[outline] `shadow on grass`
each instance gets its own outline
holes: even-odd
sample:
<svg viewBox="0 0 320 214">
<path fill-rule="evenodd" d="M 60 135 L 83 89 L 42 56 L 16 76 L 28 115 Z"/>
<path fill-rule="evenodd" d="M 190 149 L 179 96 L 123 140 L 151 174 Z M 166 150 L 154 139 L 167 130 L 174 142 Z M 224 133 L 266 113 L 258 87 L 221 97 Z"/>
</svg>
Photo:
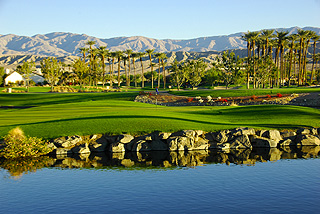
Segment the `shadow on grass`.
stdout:
<svg viewBox="0 0 320 214">
<path fill-rule="evenodd" d="M 263 105 L 259 106 L 244 106 L 233 108 L 228 108 L 216 110 L 212 110 L 197 112 L 192 112 L 186 111 L 182 113 L 188 114 L 201 115 L 208 115 L 206 116 L 215 115 L 225 115 L 229 117 L 234 117 L 249 118 L 255 116 L 255 117 L 264 116 L 277 117 L 278 115 L 280 119 L 281 117 L 285 116 L 290 117 L 305 115 L 315 119 L 320 119 L 320 112 L 319 110 L 307 107 L 294 106 L 290 106 L 286 105 L 285 106 L 277 105 Z"/>
<path fill-rule="evenodd" d="M 110 93 L 65 93 L 67 94 L 61 93 L 40 93 L 34 94 L 36 93 L 14 94 L 0 94 L 0 102 L 2 106 L 36 106 L 45 105 L 60 104 L 73 103 L 90 101 L 107 100 L 123 100 L 132 101 L 138 93 L 136 92 L 114 92 Z"/>
<path fill-rule="evenodd" d="M 219 130 L 219 128 L 215 128 L 217 127 L 224 126 L 229 126 L 233 128 L 240 127 L 262 127 L 266 128 L 285 129 L 296 129 L 302 127 L 307 127 L 311 128 L 313 126 L 305 125 L 284 124 L 268 123 L 248 123 L 242 122 L 244 123 L 238 122 L 238 123 L 216 122 L 211 122 L 199 120 L 181 118 L 161 116 L 146 116 L 136 115 L 132 115 L 130 116 L 109 116 L 93 117 L 89 117 L 77 118 L 57 120 L 32 123 L 17 124 L 14 126 L 35 125 L 49 124 L 60 123 L 65 123 L 74 122 L 86 124 L 86 121 L 95 120 L 101 120 L 116 119 L 123 120 L 146 119 L 151 119 L 153 120 L 158 119 L 159 121 L 164 120 L 171 120 L 173 124 L 175 120 L 176 121 L 185 122 L 200 124 L 208 126 L 213 126 L 213 131 L 214 130 Z M 0 126 L 1 127 L 7 127 L 5 126 Z M 130 122 L 129 120 L 128 123 Z M 214 128 L 215 125 L 216 127 Z"/>
</svg>

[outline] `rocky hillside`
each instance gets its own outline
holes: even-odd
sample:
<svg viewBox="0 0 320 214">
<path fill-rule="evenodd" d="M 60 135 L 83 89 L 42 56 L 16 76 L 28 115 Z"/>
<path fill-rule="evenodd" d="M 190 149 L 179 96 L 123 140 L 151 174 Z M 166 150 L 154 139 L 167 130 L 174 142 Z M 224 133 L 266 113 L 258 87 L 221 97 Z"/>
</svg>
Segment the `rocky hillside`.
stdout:
<svg viewBox="0 0 320 214">
<path fill-rule="evenodd" d="M 178 61 L 182 61 L 196 59 L 201 57 L 207 62 L 209 63 L 209 67 L 211 67 L 211 62 L 213 62 L 216 56 L 221 53 L 217 51 L 199 52 L 190 52 L 181 51 L 177 52 L 170 52 L 166 53 L 167 57 L 167 63 L 170 65 L 175 59 Z M 14 69 L 20 64 L 24 61 L 31 61 L 31 60 L 35 62 L 37 67 L 40 67 L 40 61 L 46 56 L 30 55 L 0 55 L 0 66 L 4 66 L 5 68 Z M 78 58 L 78 56 L 65 56 L 63 57 L 57 57 L 58 60 L 66 64 L 66 65 L 71 64 L 74 60 Z M 147 56 L 143 58 L 143 62 L 144 68 L 149 68 L 149 59 Z M 136 66 L 137 72 L 141 72 L 141 65 L 140 60 L 136 60 Z M 158 63 L 158 60 L 154 58 L 153 61 L 154 63 Z M 124 70 L 123 63 L 121 61 L 121 69 Z M 106 59 L 107 69 L 109 69 L 108 62 Z M 242 52 L 246 53 L 244 49 Z M 115 70 L 118 68 L 116 66 Z M 117 63 L 117 60 L 114 61 Z"/>
<path fill-rule="evenodd" d="M 72 56 L 79 55 L 79 47 L 85 47 L 88 40 L 96 41 L 96 47 L 105 46 L 112 51 L 131 49 L 134 51 L 144 51 L 147 49 L 155 49 L 156 52 L 173 52 L 181 51 L 196 52 L 217 51 L 221 51 L 229 49 L 246 49 L 246 43 L 241 38 L 242 32 L 229 35 L 206 37 L 184 40 L 177 40 L 167 39 L 161 40 L 139 36 L 129 37 L 121 37 L 105 39 L 93 37 L 83 34 L 78 34 L 57 32 L 42 35 L 38 34 L 31 37 L 14 35 L 12 34 L 4 35 L 0 35 L 0 54 L 5 55 L 30 55 L 53 56 L 59 57 L 66 56 Z M 290 32 L 290 34 L 297 31 L 298 27 L 291 27 L 293 28 L 281 29 L 275 29 L 278 30 L 286 30 Z M 320 34 L 320 28 L 307 27 L 303 30 L 312 30 Z"/>
</svg>

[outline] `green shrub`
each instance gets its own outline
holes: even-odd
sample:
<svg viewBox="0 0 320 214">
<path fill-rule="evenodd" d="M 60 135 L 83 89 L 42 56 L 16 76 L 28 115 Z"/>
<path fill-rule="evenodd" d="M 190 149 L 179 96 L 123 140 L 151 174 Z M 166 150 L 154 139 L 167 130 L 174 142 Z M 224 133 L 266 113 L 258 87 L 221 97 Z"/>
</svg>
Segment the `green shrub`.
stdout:
<svg viewBox="0 0 320 214">
<path fill-rule="evenodd" d="M 31 157 L 35 157 L 47 154 L 52 151 L 48 146 L 48 142 L 42 140 L 41 138 L 25 136 L 24 132 L 18 127 L 9 131 L 8 135 L 6 135 L 4 139 L 5 141 L 5 147 L 2 149 L 0 154 L 6 158 Z"/>
</svg>

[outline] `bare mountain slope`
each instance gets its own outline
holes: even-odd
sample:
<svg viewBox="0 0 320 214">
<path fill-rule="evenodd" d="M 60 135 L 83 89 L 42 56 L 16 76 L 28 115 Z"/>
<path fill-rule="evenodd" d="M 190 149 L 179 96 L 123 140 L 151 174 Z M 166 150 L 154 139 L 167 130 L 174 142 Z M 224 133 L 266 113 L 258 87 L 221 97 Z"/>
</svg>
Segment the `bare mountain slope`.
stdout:
<svg viewBox="0 0 320 214">
<path fill-rule="evenodd" d="M 230 35 L 206 37 L 184 40 L 178 40 L 166 39 L 162 40 L 149 38 L 140 36 L 111 38 L 107 39 L 102 39 L 82 34 L 78 34 L 58 32 L 43 35 L 38 34 L 31 37 L 14 35 L 12 34 L 4 35 L 0 35 L 0 54 L 5 55 L 11 54 L 18 55 L 26 55 L 55 56 L 59 57 L 62 56 L 79 55 L 79 47 L 85 47 L 86 41 L 91 40 L 96 41 L 95 47 L 105 46 L 112 51 L 131 49 L 134 51 L 144 51 L 147 49 L 153 49 L 157 52 L 186 51 L 202 52 L 207 51 L 220 51 L 230 49 L 242 49 L 246 48 L 246 43 L 241 38 L 242 33 L 238 33 Z M 286 30 L 291 33 L 295 33 L 299 27 L 291 27 L 293 28 L 281 29 L 276 30 Z M 305 30 L 312 30 L 320 34 L 320 28 L 306 27 Z"/>
</svg>

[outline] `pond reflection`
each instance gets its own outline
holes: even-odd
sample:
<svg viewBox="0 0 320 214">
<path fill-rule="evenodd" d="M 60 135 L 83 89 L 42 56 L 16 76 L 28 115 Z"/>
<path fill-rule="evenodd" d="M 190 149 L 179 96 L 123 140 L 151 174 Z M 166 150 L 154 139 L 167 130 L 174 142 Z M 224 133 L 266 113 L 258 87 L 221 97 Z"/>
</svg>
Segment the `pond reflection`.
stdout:
<svg viewBox="0 0 320 214">
<path fill-rule="evenodd" d="M 162 151 L 145 152 L 141 153 L 137 152 L 117 153 L 94 153 L 82 155 L 62 156 L 44 156 L 37 158 L 28 158 L 11 160 L 3 159 L 0 160 L 0 168 L 7 170 L 12 177 L 17 178 L 29 172 L 34 172 L 38 169 L 48 167 L 71 168 L 126 169 L 145 169 L 149 168 L 172 169 L 184 167 L 191 167 L 200 166 L 206 164 L 219 164 L 254 165 L 258 162 L 276 161 L 282 159 L 301 159 L 318 158 L 320 155 L 320 146 L 315 147 L 309 146 L 298 148 L 287 147 L 281 148 L 264 148 L 249 150 L 206 150 L 174 152 Z"/>
</svg>

